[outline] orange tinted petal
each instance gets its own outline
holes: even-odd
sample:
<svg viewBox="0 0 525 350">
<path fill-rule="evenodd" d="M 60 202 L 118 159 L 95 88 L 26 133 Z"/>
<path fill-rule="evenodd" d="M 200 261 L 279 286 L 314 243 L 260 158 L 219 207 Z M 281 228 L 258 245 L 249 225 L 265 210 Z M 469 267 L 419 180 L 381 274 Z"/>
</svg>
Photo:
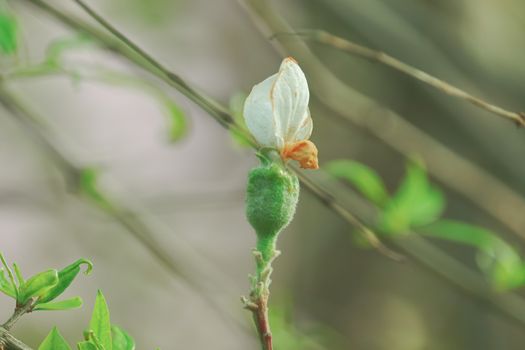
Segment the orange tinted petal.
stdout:
<svg viewBox="0 0 525 350">
<path fill-rule="evenodd" d="M 298 161 L 302 169 L 318 169 L 318 152 L 317 148 L 314 143 L 308 140 L 302 140 L 302 141 L 287 144 L 281 153 L 281 156 L 285 161 L 291 159 Z"/>
</svg>

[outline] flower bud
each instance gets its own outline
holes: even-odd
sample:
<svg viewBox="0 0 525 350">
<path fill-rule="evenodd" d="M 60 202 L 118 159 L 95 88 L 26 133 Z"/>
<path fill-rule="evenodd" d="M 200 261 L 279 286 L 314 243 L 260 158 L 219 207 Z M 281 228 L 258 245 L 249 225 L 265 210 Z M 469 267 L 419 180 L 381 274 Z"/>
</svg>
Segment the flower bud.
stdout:
<svg viewBox="0 0 525 350">
<path fill-rule="evenodd" d="M 257 247 L 266 262 L 272 257 L 276 238 L 280 231 L 288 225 L 294 216 L 299 194 L 299 182 L 296 176 L 278 164 L 271 162 L 263 162 L 262 165 L 251 170 L 248 176 L 248 182 L 246 204 L 246 212 L 248 220 L 256 232 L 258 239 Z"/>
</svg>

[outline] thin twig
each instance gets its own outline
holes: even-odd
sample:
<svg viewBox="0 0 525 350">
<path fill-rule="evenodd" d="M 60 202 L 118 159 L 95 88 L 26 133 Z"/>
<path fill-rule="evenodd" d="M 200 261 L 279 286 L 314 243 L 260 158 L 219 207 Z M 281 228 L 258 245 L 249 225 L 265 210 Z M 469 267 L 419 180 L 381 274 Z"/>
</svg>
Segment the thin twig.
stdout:
<svg viewBox="0 0 525 350">
<path fill-rule="evenodd" d="M 32 350 L 32 348 L 25 344 L 21 341 L 16 338 L 12 335 L 6 330 L 2 327 L 0 327 L 0 350 Z"/>
<path fill-rule="evenodd" d="M 32 311 L 37 299 L 38 298 L 31 298 L 25 305 L 17 306 L 11 317 L 0 327 L 0 350 L 31 350 L 31 348 L 26 345 L 22 342 L 10 334 L 9 332 L 16 322 L 24 315 Z"/>
<path fill-rule="evenodd" d="M 11 329 L 18 320 L 23 316 L 28 313 L 32 311 L 34 306 L 37 299 L 38 298 L 32 298 L 24 305 L 15 308 L 15 310 L 13 314 L 1 327 L 8 331 L 12 330 Z"/>
<path fill-rule="evenodd" d="M 448 95 L 462 99 L 482 109 L 511 121 L 519 127 L 525 127 L 525 112 L 512 112 L 488 102 L 444 81 L 405 63 L 381 51 L 371 49 L 332 34 L 322 30 L 307 30 L 293 33 L 276 33 L 273 37 L 284 35 L 300 36 L 327 45 L 331 46 L 348 53 L 359 56 L 371 61 L 381 63 L 427 84 Z"/>
</svg>

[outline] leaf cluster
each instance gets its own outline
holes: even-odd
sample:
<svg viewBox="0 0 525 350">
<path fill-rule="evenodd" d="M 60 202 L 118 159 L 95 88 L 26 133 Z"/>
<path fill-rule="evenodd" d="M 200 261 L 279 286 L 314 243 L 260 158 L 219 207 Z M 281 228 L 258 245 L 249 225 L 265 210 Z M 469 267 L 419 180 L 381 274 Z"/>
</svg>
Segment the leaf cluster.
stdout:
<svg viewBox="0 0 525 350">
<path fill-rule="evenodd" d="M 405 175 L 394 194 L 390 194 L 384 182 L 377 172 L 366 165 L 353 160 L 342 159 L 330 162 L 323 167 L 334 177 L 345 181 L 352 185 L 360 194 L 371 202 L 379 209 L 375 222 L 375 229 L 386 236 L 393 238 L 407 237 L 417 232 L 426 236 L 442 239 L 471 246 L 477 248 L 477 256 L 476 261 L 481 270 L 486 274 L 495 288 L 499 290 L 507 290 L 525 285 L 525 263 L 514 249 L 496 234 L 487 229 L 456 220 L 443 219 L 442 215 L 446 205 L 446 199 L 441 189 L 436 185 L 430 182 L 422 162 L 414 159 L 408 161 Z"/>
</svg>

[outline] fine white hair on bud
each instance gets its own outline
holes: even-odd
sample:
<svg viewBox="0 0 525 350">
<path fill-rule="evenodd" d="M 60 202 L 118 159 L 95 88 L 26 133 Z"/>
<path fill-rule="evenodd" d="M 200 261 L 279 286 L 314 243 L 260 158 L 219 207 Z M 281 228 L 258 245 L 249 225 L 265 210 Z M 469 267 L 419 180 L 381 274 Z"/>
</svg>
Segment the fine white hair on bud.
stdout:
<svg viewBox="0 0 525 350">
<path fill-rule="evenodd" d="M 317 156 L 317 148 L 312 142 L 308 140 L 312 132 L 313 125 L 308 106 L 309 100 L 309 91 L 306 77 L 296 61 L 289 56 L 283 60 L 278 72 L 253 87 L 245 102 L 244 109 L 244 117 L 249 130 L 261 147 L 276 148 L 284 162 L 293 159 L 298 161 L 303 168 L 318 169 Z"/>
</svg>

